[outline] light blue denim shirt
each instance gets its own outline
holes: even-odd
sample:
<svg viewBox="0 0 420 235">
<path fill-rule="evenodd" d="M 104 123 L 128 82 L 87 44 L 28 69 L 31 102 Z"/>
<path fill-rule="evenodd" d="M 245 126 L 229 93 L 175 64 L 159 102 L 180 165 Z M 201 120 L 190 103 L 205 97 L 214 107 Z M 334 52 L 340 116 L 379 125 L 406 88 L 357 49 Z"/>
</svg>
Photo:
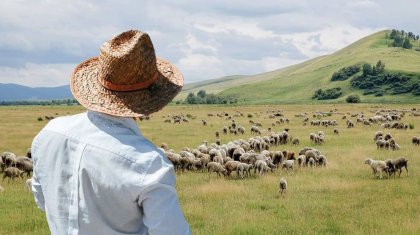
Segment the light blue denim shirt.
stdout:
<svg viewBox="0 0 420 235">
<path fill-rule="evenodd" d="M 175 177 L 173 166 L 164 154 L 155 147 L 152 143 L 142 136 L 136 122 L 131 118 L 116 117 L 91 111 L 76 115 L 57 118 L 49 122 L 35 138 L 32 144 L 32 154 L 34 162 L 34 169 L 32 190 L 37 204 L 40 209 L 45 211 L 51 234 L 57 235 L 70 234 L 94 235 L 121 234 L 191 234 L 190 229 L 180 208 L 176 192 L 174 187 Z"/>
</svg>

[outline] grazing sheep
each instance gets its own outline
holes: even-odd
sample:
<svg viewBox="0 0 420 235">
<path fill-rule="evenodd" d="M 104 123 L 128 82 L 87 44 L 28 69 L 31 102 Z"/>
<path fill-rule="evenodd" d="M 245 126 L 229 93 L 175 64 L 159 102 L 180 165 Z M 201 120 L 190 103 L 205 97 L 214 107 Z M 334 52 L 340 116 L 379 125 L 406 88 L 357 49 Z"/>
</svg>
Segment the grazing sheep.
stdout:
<svg viewBox="0 0 420 235">
<path fill-rule="evenodd" d="M 308 161 L 308 164 L 311 168 L 315 166 L 316 163 L 314 158 L 312 157 L 310 157 Z"/>
<path fill-rule="evenodd" d="M 326 167 L 327 163 L 327 158 L 323 155 L 319 155 L 318 158 L 319 156 L 318 161 L 318 165 L 322 167 Z"/>
<path fill-rule="evenodd" d="M 221 132 L 217 131 L 215 133 L 216 138 L 219 138 L 220 137 L 220 133 Z"/>
<path fill-rule="evenodd" d="M 27 173 L 28 178 L 33 170 L 33 163 L 31 159 L 26 157 L 17 157 L 16 160 L 16 167 L 21 170 Z"/>
<path fill-rule="evenodd" d="M 388 167 L 385 161 L 378 160 L 374 160 L 370 158 L 368 158 L 365 160 L 365 164 L 367 164 L 371 166 L 373 174 L 374 179 L 379 172 L 379 176 L 381 180 L 382 178 L 382 172 L 388 172 Z"/>
<path fill-rule="evenodd" d="M 282 169 L 284 169 L 289 170 L 289 169 L 293 170 L 294 168 L 294 160 L 288 160 L 284 161 L 282 165 Z"/>
<path fill-rule="evenodd" d="M 226 162 L 224 166 L 227 171 L 227 176 L 231 176 L 231 172 L 236 171 L 238 166 L 240 162 L 238 161 L 229 161 L 227 162 Z"/>
<path fill-rule="evenodd" d="M 248 176 L 248 178 L 251 174 L 250 172 L 253 167 L 253 165 L 252 164 L 248 164 L 246 163 L 240 162 L 237 167 L 237 176 L 241 177 L 239 178 L 245 178 L 243 177 Z"/>
<path fill-rule="evenodd" d="M 267 165 L 266 161 L 262 160 L 258 160 L 255 162 L 255 166 L 254 175 L 257 171 L 261 177 L 262 176 L 270 170 L 269 166 Z"/>
<path fill-rule="evenodd" d="M 224 126 L 223 129 L 223 133 L 226 134 L 228 133 L 228 127 Z"/>
<path fill-rule="evenodd" d="M 26 188 L 30 193 L 32 190 L 32 178 L 28 178 L 30 179 L 27 179 L 25 183 L 26 187 Z"/>
<path fill-rule="evenodd" d="M 8 178 L 14 180 L 14 178 L 18 177 L 23 178 L 23 175 L 25 172 L 15 167 L 9 167 L 4 170 L 3 178 L 3 182 L 5 178 Z"/>
<path fill-rule="evenodd" d="M 399 176 L 400 176 L 402 172 L 402 170 L 403 166 L 406 170 L 407 174 L 408 177 L 408 160 L 403 157 L 399 158 L 398 158 L 392 161 L 392 162 L 394 166 L 395 171 L 399 171 Z"/>
<path fill-rule="evenodd" d="M 239 132 L 237 133 L 244 134 L 245 132 L 245 128 L 243 126 L 239 126 L 237 130 Z"/>
<path fill-rule="evenodd" d="M 420 136 L 416 137 L 418 136 L 414 136 L 412 139 L 412 144 L 415 145 L 420 145 Z"/>
<path fill-rule="evenodd" d="M 334 130 L 334 134 L 337 134 L 338 136 L 339 132 L 339 131 L 336 127 Z"/>
<path fill-rule="evenodd" d="M 297 159 L 297 162 L 299 167 L 303 167 L 306 163 L 306 156 L 304 155 L 299 155 Z"/>
<path fill-rule="evenodd" d="M 2 158 L 3 164 L 6 166 L 4 167 L 9 167 L 17 165 L 16 164 L 16 155 L 14 153 L 10 152 L 3 152 L 0 157 Z"/>
<path fill-rule="evenodd" d="M 291 143 L 294 145 L 299 145 L 300 142 L 298 138 L 293 138 Z"/>
<path fill-rule="evenodd" d="M 160 147 L 166 151 L 167 149 L 168 151 L 168 144 L 166 143 L 162 143 Z"/>
<path fill-rule="evenodd" d="M 208 124 L 209 123 L 205 120 L 202 120 L 202 122 L 203 126 L 207 126 Z"/>
<path fill-rule="evenodd" d="M 287 181 L 283 178 L 280 179 L 279 188 L 279 193 L 282 195 L 287 192 Z"/>
<path fill-rule="evenodd" d="M 207 165 L 208 173 L 209 171 L 209 177 L 212 172 L 216 172 L 217 173 L 220 178 L 222 174 L 225 175 L 227 174 L 227 170 L 222 166 L 223 165 L 217 162 L 209 162 Z"/>
<path fill-rule="evenodd" d="M 26 157 L 31 159 L 32 158 L 31 149 L 32 148 L 28 148 L 26 152 Z"/>
</svg>

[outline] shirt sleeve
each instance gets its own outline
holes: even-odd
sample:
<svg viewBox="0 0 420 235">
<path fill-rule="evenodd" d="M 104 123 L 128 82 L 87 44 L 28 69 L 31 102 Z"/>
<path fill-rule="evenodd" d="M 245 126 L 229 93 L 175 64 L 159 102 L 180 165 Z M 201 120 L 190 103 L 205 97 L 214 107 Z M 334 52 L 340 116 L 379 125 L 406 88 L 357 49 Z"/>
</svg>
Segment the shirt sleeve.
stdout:
<svg viewBox="0 0 420 235">
<path fill-rule="evenodd" d="M 34 167 L 32 179 L 32 187 L 31 187 L 34 198 L 37 205 L 40 210 L 45 211 L 45 202 L 43 193 L 42 188 L 37 175 L 36 164 L 36 157 L 37 159 L 36 152 L 35 140 L 31 147 L 32 155 L 32 156 L 34 160 Z"/>
<path fill-rule="evenodd" d="M 168 234 L 178 235 L 179 234 L 191 234 L 189 226 L 181 210 L 174 185 L 175 181 L 175 173 L 172 165 L 159 156 L 153 162 L 143 182 L 146 187 L 139 197 L 138 204 L 142 209 L 144 216 L 143 222 L 148 228 L 149 234 L 153 235 Z"/>
</svg>

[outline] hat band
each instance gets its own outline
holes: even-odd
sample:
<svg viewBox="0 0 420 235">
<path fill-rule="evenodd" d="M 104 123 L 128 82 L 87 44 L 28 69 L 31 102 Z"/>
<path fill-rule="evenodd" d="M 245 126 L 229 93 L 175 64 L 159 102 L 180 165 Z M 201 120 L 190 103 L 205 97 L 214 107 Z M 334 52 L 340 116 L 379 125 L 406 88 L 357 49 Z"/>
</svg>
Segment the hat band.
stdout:
<svg viewBox="0 0 420 235">
<path fill-rule="evenodd" d="M 154 83 L 157 80 L 158 76 L 158 71 L 151 79 L 137 83 L 133 84 L 115 84 L 102 78 L 98 78 L 98 80 L 101 85 L 109 90 L 116 91 L 133 91 L 147 88 L 148 87 Z"/>
</svg>

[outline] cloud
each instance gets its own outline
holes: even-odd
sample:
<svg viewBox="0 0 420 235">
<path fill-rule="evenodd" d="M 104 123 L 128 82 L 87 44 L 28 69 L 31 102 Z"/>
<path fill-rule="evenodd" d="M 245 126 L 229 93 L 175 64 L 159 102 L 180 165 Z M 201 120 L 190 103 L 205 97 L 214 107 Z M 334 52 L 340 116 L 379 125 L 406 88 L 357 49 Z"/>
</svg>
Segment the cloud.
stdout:
<svg viewBox="0 0 420 235">
<path fill-rule="evenodd" d="M 77 66 L 74 64 L 39 64 L 29 63 L 22 67 L 18 68 L 8 67 L 0 67 L 0 83 L 12 83 L 23 84 L 29 86 L 38 87 L 46 87 L 59 86 L 69 84 L 69 79 L 73 70 Z"/>
<path fill-rule="evenodd" d="M 332 1 L 327 4 L 323 0 L 283 1 L 270 0 L 257 2 L 239 0 L 225 1 L 221 0 L 203 1 L 179 0 L 146 1 L 123 0 L 117 2 L 109 0 L 37 1 L 24 0 L 20 1 L 2 0 L 0 6 L 0 81 L 35 86 L 41 86 L 61 84 L 67 80 L 73 66 L 88 58 L 98 55 L 100 45 L 120 32 L 133 28 L 144 30 L 151 36 L 157 55 L 176 64 L 184 74 L 186 83 L 235 74 L 250 74 L 264 72 L 307 60 L 314 57 L 331 53 L 375 31 L 386 28 L 397 28 L 420 33 L 420 27 L 415 20 L 420 3 L 416 0 L 406 4 L 390 0 L 379 1 L 375 0 Z M 34 75 L 33 79 L 28 74 Z"/>
</svg>

